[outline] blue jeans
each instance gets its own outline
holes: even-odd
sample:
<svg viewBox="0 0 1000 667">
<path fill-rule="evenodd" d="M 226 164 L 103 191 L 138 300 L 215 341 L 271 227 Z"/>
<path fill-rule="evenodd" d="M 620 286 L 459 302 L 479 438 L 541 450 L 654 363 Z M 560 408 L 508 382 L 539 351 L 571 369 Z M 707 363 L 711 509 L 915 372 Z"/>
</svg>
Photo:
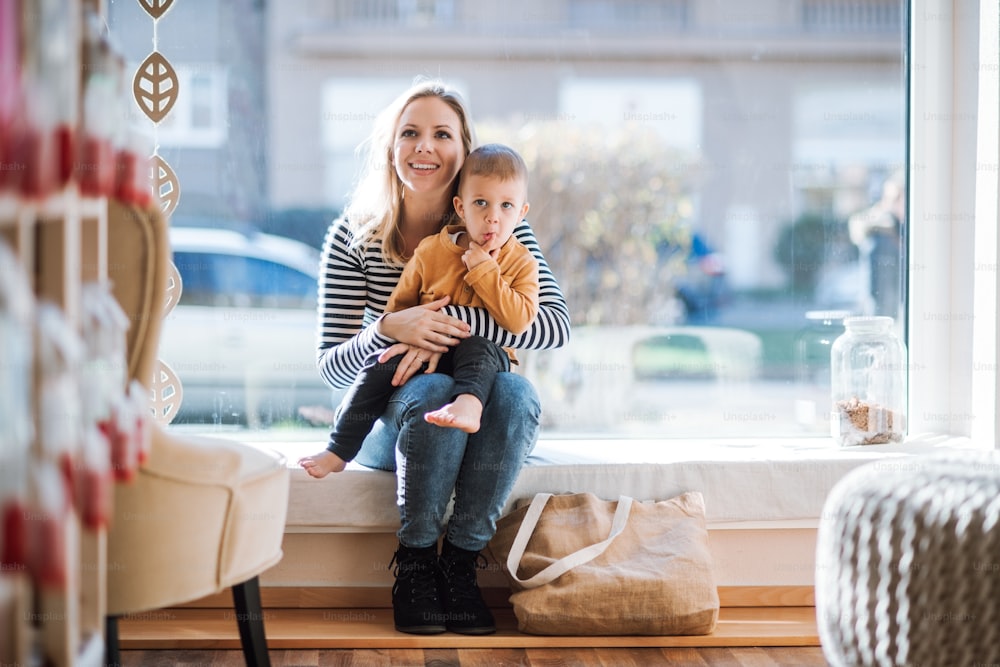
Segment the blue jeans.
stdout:
<svg viewBox="0 0 1000 667">
<path fill-rule="evenodd" d="M 454 506 L 447 524 L 446 537 L 454 546 L 473 551 L 481 551 L 496 532 L 496 524 L 526 458 L 536 443 L 539 431 L 540 403 L 534 388 L 524 377 L 511 373 L 497 374 L 490 398 L 484 407 L 480 430 L 472 435 L 457 429 L 436 426 L 425 421 L 424 414 L 450 402 L 454 394 L 454 378 L 441 374 L 416 375 L 394 393 L 387 409 L 365 440 L 355 460 L 366 467 L 397 472 L 397 500 L 401 522 L 397 537 L 404 546 L 419 548 L 436 544 L 444 526 L 449 503 L 454 495 Z"/>
<path fill-rule="evenodd" d="M 378 361 L 381 351 L 371 354 L 365 361 L 354 382 L 341 400 L 326 449 L 347 462 L 355 458 L 376 420 L 385 413 L 389 401 L 397 389 L 391 383 L 403 354 L 397 355 L 383 363 Z M 496 374 L 510 371 L 510 360 L 506 351 L 481 336 L 471 336 L 462 340 L 439 358 L 436 371 L 450 375 L 455 379 L 453 390 L 455 394 L 472 394 L 484 405 L 488 402 Z M 448 402 L 455 400 L 453 395 Z"/>
</svg>

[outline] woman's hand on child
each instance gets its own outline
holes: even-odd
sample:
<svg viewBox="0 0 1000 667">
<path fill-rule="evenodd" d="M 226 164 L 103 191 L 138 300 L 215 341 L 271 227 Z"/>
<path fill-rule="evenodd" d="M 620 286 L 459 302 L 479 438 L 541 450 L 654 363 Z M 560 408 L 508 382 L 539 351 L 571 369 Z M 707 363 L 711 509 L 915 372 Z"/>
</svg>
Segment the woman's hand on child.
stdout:
<svg viewBox="0 0 1000 667">
<path fill-rule="evenodd" d="M 438 352 L 446 352 L 449 348 L 470 335 L 470 326 L 464 322 L 441 311 L 450 299 L 446 296 L 429 303 L 394 312 L 382 318 L 379 331 L 384 335 L 400 342 Z"/>
<path fill-rule="evenodd" d="M 433 372 L 437 365 L 442 353 L 430 351 L 403 343 L 397 343 L 384 350 L 377 359 L 381 364 L 397 355 L 403 355 L 398 364 L 391 383 L 394 386 L 402 386 L 412 377 L 423 369 L 427 363 L 427 372 Z"/>
<path fill-rule="evenodd" d="M 433 373 L 436 371 L 439 361 L 443 354 L 444 353 L 438 352 L 431 352 L 427 361 L 427 365 L 425 373 Z"/>
</svg>

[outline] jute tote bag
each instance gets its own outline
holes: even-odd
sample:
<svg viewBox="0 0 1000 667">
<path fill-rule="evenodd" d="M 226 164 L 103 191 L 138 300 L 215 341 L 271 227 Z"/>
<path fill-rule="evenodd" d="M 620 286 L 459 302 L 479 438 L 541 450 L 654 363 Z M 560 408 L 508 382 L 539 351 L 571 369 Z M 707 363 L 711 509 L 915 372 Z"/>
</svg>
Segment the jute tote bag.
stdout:
<svg viewBox="0 0 1000 667">
<path fill-rule="evenodd" d="M 695 635 L 712 633 L 718 620 L 719 600 L 708 547 L 703 496 L 698 492 L 688 492 L 666 501 L 639 502 L 622 495 L 618 501 L 605 501 L 589 493 L 555 495 L 543 493 L 499 520 L 497 532 L 487 548 L 496 562 L 506 564 L 506 573 L 513 592 L 510 598 L 521 632 L 546 635 Z"/>
</svg>

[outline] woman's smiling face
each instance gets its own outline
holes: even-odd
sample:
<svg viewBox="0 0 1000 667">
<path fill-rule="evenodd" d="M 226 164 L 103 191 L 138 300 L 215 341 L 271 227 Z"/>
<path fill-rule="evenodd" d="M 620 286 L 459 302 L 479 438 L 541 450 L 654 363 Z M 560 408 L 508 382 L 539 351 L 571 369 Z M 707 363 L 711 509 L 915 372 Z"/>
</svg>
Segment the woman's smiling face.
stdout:
<svg viewBox="0 0 1000 667">
<path fill-rule="evenodd" d="M 393 164 L 398 176 L 406 189 L 419 193 L 431 193 L 450 190 L 464 160 L 464 147 L 461 137 L 459 116 L 447 103 L 435 96 L 416 98 L 405 107 L 398 121 L 393 146 Z"/>
</svg>

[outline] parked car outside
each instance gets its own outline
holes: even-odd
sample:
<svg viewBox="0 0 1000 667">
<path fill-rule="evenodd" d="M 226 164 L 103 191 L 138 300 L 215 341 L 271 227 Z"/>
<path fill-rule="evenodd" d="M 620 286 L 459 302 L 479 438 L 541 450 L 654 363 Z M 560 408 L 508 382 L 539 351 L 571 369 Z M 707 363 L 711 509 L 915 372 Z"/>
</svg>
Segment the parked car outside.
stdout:
<svg viewBox="0 0 1000 667">
<path fill-rule="evenodd" d="M 247 424 L 258 427 L 298 418 L 301 406 L 331 406 L 332 392 L 321 380 L 315 362 L 315 347 L 318 250 L 301 242 L 273 235 L 229 229 L 172 226 L 170 233 L 174 261 L 183 282 L 178 306 L 165 318 L 159 357 L 175 371 L 183 387 L 183 400 L 174 423 Z"/>
</svg>

